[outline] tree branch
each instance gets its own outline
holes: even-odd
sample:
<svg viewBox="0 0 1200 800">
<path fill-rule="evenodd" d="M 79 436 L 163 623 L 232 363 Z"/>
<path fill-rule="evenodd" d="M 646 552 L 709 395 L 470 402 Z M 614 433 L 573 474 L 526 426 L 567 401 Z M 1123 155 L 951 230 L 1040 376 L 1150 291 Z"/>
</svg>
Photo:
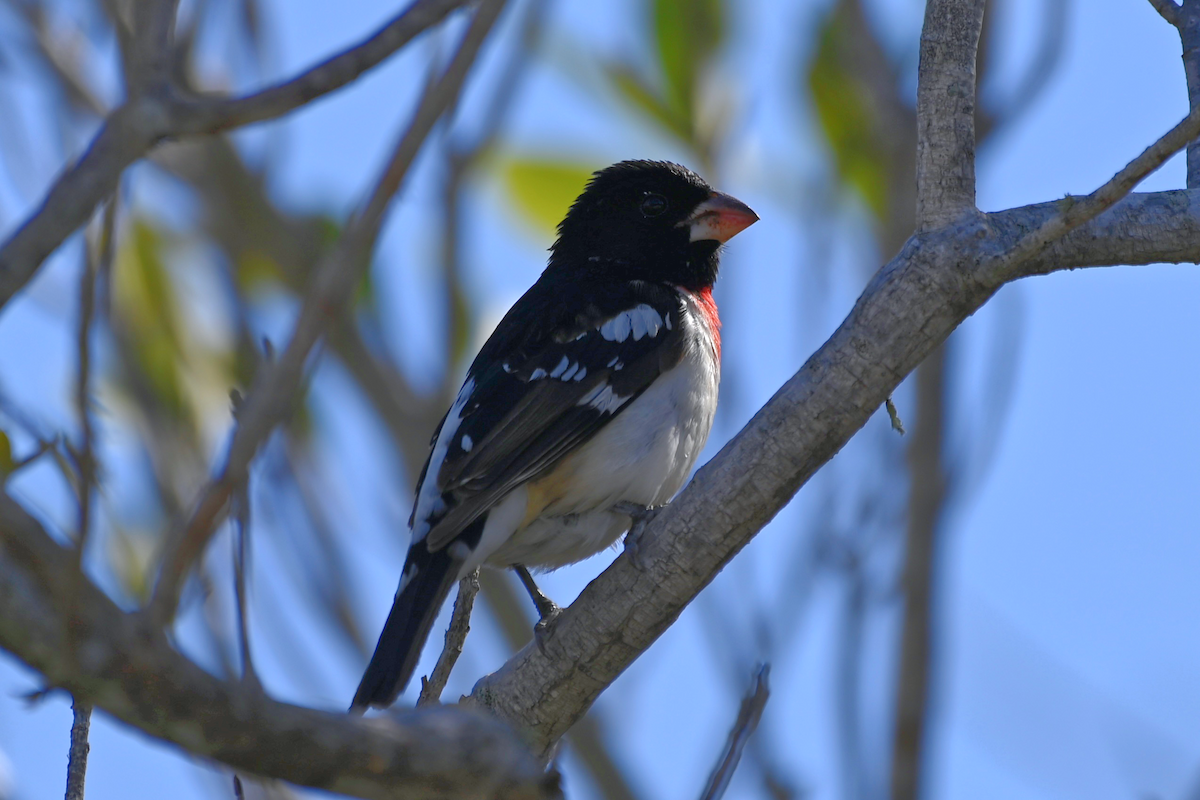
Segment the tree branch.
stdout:
<svg viewBox="0 0 1200 800">
<path fill-rule="evenodd" d="M 1128 194 L 1134 187 L 1200 134 L 1200 105 L 1184 119 L 1127 165 L 1097 190 L 1082 198 L 1068 196 L 1059 202 L 1059 212 L 1022 238 L 1011 248 L 1005 251 L 994 268 L 1003 271 L 1005 267 L 1025 262 L 1032 255 L 1080 225 L 1095 218 Z"/>
<path fill-rule="evenodd" d="M 1174 26 L 1178 26 L 1179 22 L 1180 6 L 1173 0 L 1149 0 L 1150 3 L 1165 21 Z"/>
<path fill-rule="evenodd" d="M 172 618 L 188 571 L 226 515 L 231 492 L 247 478 L 250 464 L 274 427 L 293 410 L 310 354 L 341 311 L 366 267 L 387 207 L 432 128 L 445 110 L 452 106 L 487 35 L 503 7 L 506 0 L 485 0 L 473 19 L 453 59 L 436 82 L 428 87 L 369 198 L 352 220 L 332 253 L 318 266 L 288 344 L 281 356 L 261 370 L 237 415 L 237 421 L 224 466 L 202 492 L 187 525 L 168 540 L 168 549 L 149 609 L 152 617 L 162 623 Z"/>
<path fill-rule="evenodd" d="M 469 0 L 418 0 L 365 40 L 281 83 L 239 98 L 196 98 L 183 103 L 178 108 L 180 133 L 212 133 L 280 117 L 324 95 L 343 87 L 381 63 L 420 34 L 439 23 L 455 10 L 467 4 Z"/>
<path fill-rule="evenodd" d="M 741 703 L 737 717 L 729 735 L 728 741 L 721 757 L 709 779 L 701 796 L 701 800 L 720 800 L 724 795 L 741 758 L 743 750 L 759 723 L 770 693 L 768 683 L 769 665 L 765 664 L 756 669 L 753 684 Z"/>
<path fill-rule="evenodd" d="M 451 622 L 445 636 L 444 649 L 428 679 L 422 679 L 422 688 L 417 705 L 422 706 L 438 702 L 454 666 L 461 654 L 466 637 L 470 629 L 470 618 L 475 598 L 480 589 L 478 568 L 460 581 L 458 593 L 454 606 Z"/>
<path fill-rule="evenodd" d="M 1163 18 L 1176 28 L 1180 36 L 1182 47 L 1182 58 L 1187 86 L 1190 110 L 1195 111 L 1200 105 L 1200 0 L 1183 0 L 1181 5 L 1169 0 L 1151 0 L 1151 3 Z M 1200 188 L 1200 142 L 1194 141 L 1187 148 L 1187 185 L 1189 189 Z"/>
<path fill-rule="evenodd" d="M 976 61 L 985 0 L 928 0 L 920 43 L 917 100 L 917 228 L 922 231 L 938 227 L 975 208 L 975 147 Z"/>
<path fill-rule="evenodd" d="M 930 670 L 932 633 L 932 601 L 937 533 L 946 494 L 946 473 L 942 461 L 945 413 L 946 371 L 946 349 L 942 344 L 921 364 L 916 371 L 916 421 L 907 452 L 910 485 L 905 532 L 905 553 L 902 577 L 903 607 L 895 699 L 895 710 L 890 780 L 890 800 L 916 800 L 921 797 L 923 750 Z"/>
<path fill-rule="evenodd" d="M 81 158 L 58 177 L 42 203 L 0 247 L 0 309 L 31 279 L 44 260 L 74 231 L 86 222 L 97 204 L 114 192 L 123 171 L 142 156 L 165 131 L 155 126 L 157 120 L 141 105 L 124 105 L 111 113 Z"/>
<path fill-rule="evenodd" d="M 0 310 L 31 279 L 43 261 L 86 221 L 98 203 L 115 190 L 120 174 L 165 138 L 211 133 L 280 116 L 325 94 L 347 85 L 466 2 L 462 0 L 419 0 L 367 40 L 281 84 L 241 98 L 193 99 L 183 100 L 168 92 L 165 96 L 132 94 L 128 102 L 112 111 L 81 158 L 57 178 L 41 204 L 0 247 Z M 159 3 L 146 28 L 155 35 L 164 35 L 174 17 L 174 1 Z M 135 83 L 130 90 L 142 88 Z"/>
<path fill-rule="evenodd" d="M 92 709 L 90 705 L 73 698 L 72 704 L 73 718 L 70 734 L 65 800 L 84 800 L 87 763 L 90 747 L 88 739 Z"/>
<path fill-rule="evenodd" d="M 639 548 L 640 569 L 623 554 L 563 612 L 543 650 L 529 644 L 498 671 L 479 680 L 469 699 L 525 730 L 530 744 L 544 756 L 614 679 L 649 647 L 717 573 L 869 419 L 906 375 L 1006 281 L 1075 267 L 1200 261 L 1200 190 L 1135 195 L 1019 262 L 1006 262 L 1003 269 L 992 269 L 1002 253 L 1060 213 L 1053 202 L 964 219 L 943 228 L 919 233 L 873 278 L 840 328 L 650 524 Z"/>
<path fill-rule="evenodd" d="M 556 775 L 545 773 L 506 726 L 494 720 L 453 707 L 438 707 L 367 720 L 279 703 L 244 683 L 220 681 L 171 648 L 162 632 L 146 625 L 143 617 L 123 612 L 86 577 L 75 572 L 72 553 L 54 542 L 38 522 L 6 494 L 0 493 L 0 645 L 46 677 L 47 685 L 63 688 L 151 735 L 176 744 L 195 755 L 221 762 L 237 770 L 330 791 L 370 798 L 560 798 Z M 79 604 L 70 606 L 73 591 L 78 592 Z"/>
</svg>

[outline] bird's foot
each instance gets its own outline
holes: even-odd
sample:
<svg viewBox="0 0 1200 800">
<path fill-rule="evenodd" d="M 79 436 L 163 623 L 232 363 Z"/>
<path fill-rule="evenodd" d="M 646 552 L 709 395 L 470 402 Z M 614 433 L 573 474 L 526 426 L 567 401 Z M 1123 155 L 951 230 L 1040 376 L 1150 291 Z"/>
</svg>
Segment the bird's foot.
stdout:
<svg viewBox="0 0 1200 800">
<path fill-rule="evenodd" d="M 547 643 L 551 637 L 558 618 L 563 610 L 547 598 L 544 598 L 547 604 L 538 606 L 540 618 L 534 627 L 534 640 L 539 650 L 544 656 L 548 656 Z"/>
<path fill-rule="evenodd" d="M 546 656 L 546 644 L 552 632 L 555 621 L 563 610 L 539 589 L 527 569 L 522 565 L 515 565 L 514 569 L 528 593 L 539 615 L 539 619 L 534 628 L 534 639 L 540 651 Z"/>
<path fill-rule="evenodd" d="M 647 525 L 658 513 L 658 508 L 645 506 L 629 502 L 622 502 L 613 506 L 613 510 L 630 516 L 632 520 L 631 526 L 624 539 L 624 548 L 636 568 L 645 571 L 646 565 L 641 554 L 642 539 Z"/>
</svg>

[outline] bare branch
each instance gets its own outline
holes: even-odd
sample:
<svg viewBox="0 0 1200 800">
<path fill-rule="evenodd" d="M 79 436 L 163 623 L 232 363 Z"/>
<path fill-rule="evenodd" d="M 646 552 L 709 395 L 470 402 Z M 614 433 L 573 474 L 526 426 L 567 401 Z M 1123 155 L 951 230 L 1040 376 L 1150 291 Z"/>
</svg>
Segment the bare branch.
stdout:
<svg viewBox="0 0 1200 800">
<path fill-rule="evenodd" d="M 1175 25 L 1179 32 L 1182 46 L 1182 56 L 1189 100 L 1189 109 L 1194 112 L 1200 105 L 1200 3 L 1195 0 L 1185 0 L 1177 10 Z M 1200 188 L 1200 143 L 1194 140 L 1187 147 L 1187 185 L 1189 189 Z"/>
<path fill-rule="evenodd" d="M 701 796 L 701 800 L 720 800 L 724 795 L 741 758 L 743 750 L 759 724 L 769 696 L 768 678 L 770 669 L 769 664 L 764 664 L 756 672 L 753 683 L 748 694 L 743 698 L 737 717 L 731 731 L 722 757 L 718 762 Z"/>
<path fill-rule="evenodd" d="M 445 636 L 444 648 L 431 674 L 428 679 L 422 678 L 422 689 L 417 703 L 418 707 L 439 701 L 453 667 L 461 654 L 466 637 L 470 629 L 469 622 L 475 598 L 480 589 L 479 570 L 477 569 L 461 580 L 450 624 Z"/>
<path fill-rule="evenodd" d="M 935 541 L 946 494 L 946 478 L 942 461 L 945 411 L 946 371 L 945 351 L 943 346 L 937 349 L 918 367 L 916 375 L 916 422 L 907 452 L 910 486 L 905 541 L 905 558 L 903 576 L 903 616 L 897 681 L 890 781 L 892 800 L 916 800 L 921 797 L 923 752 L 931 654 L 932 596 Z"/>
<path fill-rule="evenodd" d="M 1170 24 L 1178 27 L 1179 23 L 1180 6 L 1173 0 L 1148 0 L 1154 9 L 1159 13 L 1162 18 Z"/>
<path fill-rule="evenodd" d="M 1062 237 L 1078 226 L 1095 218 L 1128 194 L 1134 187 L 1200 134 L 1200 105 L 1183 120 L 1091 194 L 1081 198 L 1069 196 L 1059 202 L 1059 213 L 1022 238 L 999 258 L 994 268 L 1002 269 L 1006 266 L 1020 264 L 1050 243 Z"/>
<path fill-rule="evenodd" d="M 129 102 L 112 111 L 81 158 L 56 179 L 42 203 L 0 247 L 0 309 L 30 280 L 44 260 L 74 231 L 84 224 L 100 200 L 112 193 L 122 172 L 165 138 L 216 132 L 247 123 L 275 118 L 352 81 L 463 4 L 466 0 L 419 0 L 371 38 L 282 84 L 241 99 L 183 100 L 169 96 L 132 96 Z M 174 0 L 164 0 L 149 17 L 148 28 L 163 35 L 165 21 L 174 19 Z M 123 35 L 121 20 L 114 21 L 119 35 Z"/>
<path fill-rule="evenodd" d="M 116 109 L 106 120 L 82 157 L 58 177 L 40 206 L 0 247 L 0 309 L 30 280 L 45 259 L 74 231 L 85 223 L 98 203 L 113 193 L 124 170 L 142 156 L 166 131 L 160 127 L 162 120 L 147 112 L 145 107 L 127 105 Z"/>
<path fill-rule="evenodd" d="M 204 98 L 188 101 L 179 107 L 180 133 L 211 133 L 280 117 L 324 95 L 343 87 L 381 63 L 420 34 L 439 23 L 455 10 L 467 4 L 468 0 L 418 0 L 365 40 L 284 82 L 239 98 Z"/>
<path fill-rule="evenodd" d="M 84 800 L 87 763 L 90 746 L 88 741 L 92 709 L 90 705 L 73 698 L 72 703 L 73 720 L 70 733 L 70 743 L 68 761 L 65 800 Z"/>
<path fill-rule="evenodd" d="M 63 612 L 74 582 L 72 553 L 52 540 L 37 521 L 6 494 L 0 493 L 0 645 L 44 676 L 49 686 L 66 688 L 83 701 L 92 702 L 120 720 L 201 757 L 219 761 L 240 772 L 277 778 L 301 785 L 368 798 L 560 798 L 556 775 L 544 773 L 509 729 L 495 720 L 454 707 L 433 707 L 370 720 L 302 708 L 274 701 L 244 683 L 221 681 L 175 651 L 161 631 L 148 626 L 142 616 L 124 613 L 86 577 L 79 581 L 81 601 L 68 618 Z M 74 648 L 65 645 L 68 635 L 79 645 Z"/>
<path fill-rule="evenodd" d="M 975 151 L 976 61 L 985 0 L 928 0 L 920 44 L 917 101 L 917 230 L 926 230 L 944 225 L 975 208 Z"/>
<path fill-rule="evenodd" d="M 133 36 L 130 58 L 125 67 L 128 94 L 132 97 L 152 92 L 165 94 L 168 90 L 168 73 L 170 64 L 175 21 L 179 0 L 137 0 L 132 6 Z"/>
<path fill-rule="evenodd" d="M 172 618 L 187 573 L 226 514 L 231 491 L 247 476 L 249 465 L 272 430 L 294 407 L 310 354 L 348 300 L 367 265 L 384 214 L 414 158 L 443 111 L 452 106 L 487 35 L 506 0 L 485 0 L 473 19 L 453 59 L 436 82 L 428 87 L 368 200 L 351 221 L 334 251 L 319 265 L 285 351 L 259 373 L 239 413 L 225 464 L 215 478 L 205 487 L 186 526 L 169 540 L 168 550 L 151 603 L 151 616 L 161 622 Z"/>
</svg>

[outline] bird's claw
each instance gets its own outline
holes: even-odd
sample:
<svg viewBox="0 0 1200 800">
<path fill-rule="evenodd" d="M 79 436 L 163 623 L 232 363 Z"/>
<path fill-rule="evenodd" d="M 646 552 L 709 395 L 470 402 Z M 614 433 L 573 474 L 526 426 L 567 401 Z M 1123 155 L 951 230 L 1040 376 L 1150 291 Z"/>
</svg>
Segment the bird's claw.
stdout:
<svg viewBox="0 0 1200 800">
<path fill-rule="evenodd" d="M 558 618 L 561 613 L 561 608 L 546 598 L 546 605 L 538 603 L 539 620 L 534 627 L 534 640 L 539 650 L 543 656 L 548 656 L 547 643 L 552 634 Z"/>
<path fill-rule="evenodd" d="M 630 528 L 624 539 L 624 548 L 636 568 L 645 571 L 646 565 L 641 553 L 642 538 L 648 523 L 657 515 L 658 509 L 627 502 L 615 504 L 613 510 L 630 516 L 632 521 Z"/>
</svg>

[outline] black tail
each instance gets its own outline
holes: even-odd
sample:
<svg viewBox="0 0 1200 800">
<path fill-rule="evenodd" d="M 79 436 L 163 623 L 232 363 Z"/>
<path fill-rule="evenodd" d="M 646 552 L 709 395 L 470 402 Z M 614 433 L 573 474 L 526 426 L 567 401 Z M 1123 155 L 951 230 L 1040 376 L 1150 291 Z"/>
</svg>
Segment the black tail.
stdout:
<svg viewBox="0 0 1200 800">
<path fill-rule="evenodd" d="M 460 562 L 453 560 L 444 549 L 430 554 L 423 541 L 414 543 L 409 551 L 404 569 L 406 575 L 415 567 L 416 573 L 396 596 L 373 655 L 355 694 L 350 711 L 361 711 L 371 706 L 384 708 L 392 704 L 411 678 L 433 622 L 456 579 Z"/>
</svg>

